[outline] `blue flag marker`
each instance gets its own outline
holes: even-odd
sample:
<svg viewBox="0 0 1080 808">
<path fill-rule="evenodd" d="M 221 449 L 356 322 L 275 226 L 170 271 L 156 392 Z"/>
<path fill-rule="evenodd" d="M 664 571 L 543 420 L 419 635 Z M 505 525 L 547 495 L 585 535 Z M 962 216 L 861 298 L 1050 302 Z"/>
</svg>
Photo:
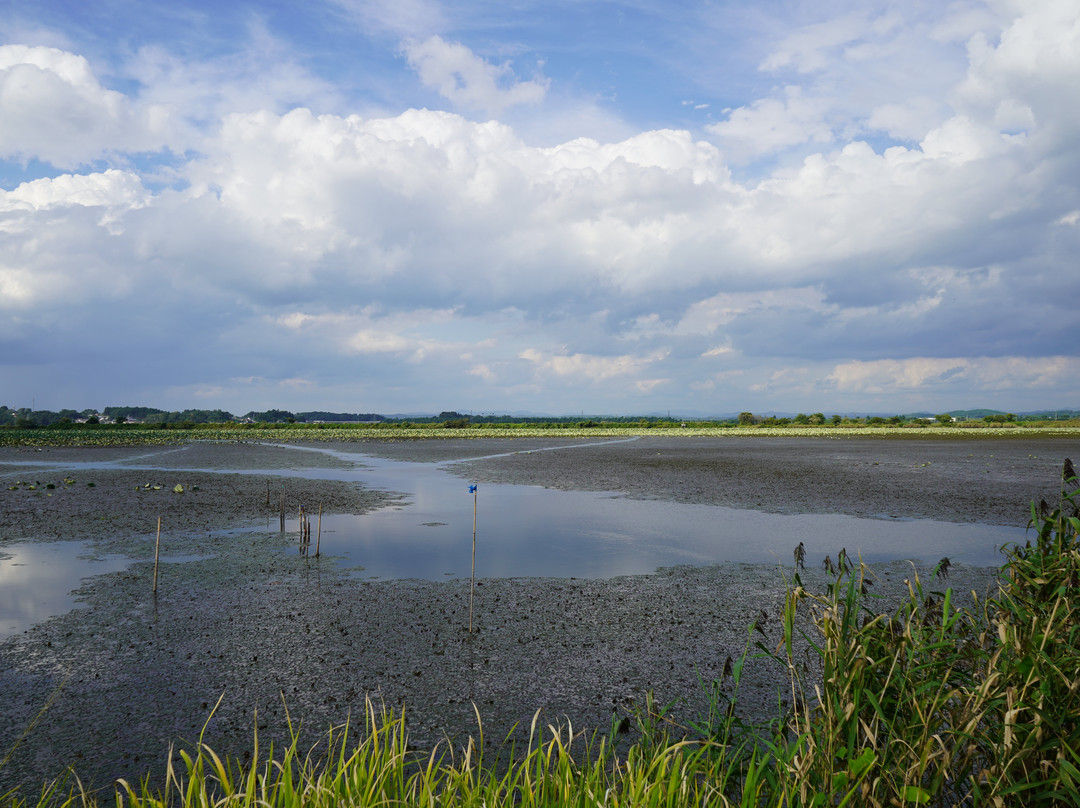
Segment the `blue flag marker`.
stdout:
<svg viewBox="0 0 1080 808">
<path fill-rule="evenodd" d="M 469 493 L 476 493 L 477 489 L 477 484 L 473 484 L 469 486 Z"/>
</svg>

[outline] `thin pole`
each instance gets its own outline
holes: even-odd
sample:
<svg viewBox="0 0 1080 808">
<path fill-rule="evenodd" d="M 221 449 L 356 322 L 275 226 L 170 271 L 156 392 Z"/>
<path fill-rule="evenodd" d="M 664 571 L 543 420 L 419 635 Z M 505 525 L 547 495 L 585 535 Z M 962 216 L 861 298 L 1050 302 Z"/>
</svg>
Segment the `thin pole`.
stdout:
<svg viewBox="0 0 1080 808">
<path fill-rule="evenodd" d="M 321 542 L 321 527 L 322 509 L 322 505 L 320 502 L 319 506 L 318 519 L 317 536 L 316 557 L 318 558 L 320 554 L 319 550 Z"/>
<path fill-rule="evenodd" d="M 475 583 L 475 566 L 476 544 L 477 504 L 477 485 L 470 486 L 474 497 L 473 529 L 472 542 L 472 559 L 470 589 L 470 610 L 469 633 L 473 633 L 473 603 Z"/>
<path fill-rule="evenodd" d="M 161 518 L 159 515 L 157 522 L 157 535 L 155 549 L 155 559 L 153 583 L 153 591 L 155 594 L 157 589 L 158 573 L 159 552 L 160 546 L 161 522 Z"/>
</svg>

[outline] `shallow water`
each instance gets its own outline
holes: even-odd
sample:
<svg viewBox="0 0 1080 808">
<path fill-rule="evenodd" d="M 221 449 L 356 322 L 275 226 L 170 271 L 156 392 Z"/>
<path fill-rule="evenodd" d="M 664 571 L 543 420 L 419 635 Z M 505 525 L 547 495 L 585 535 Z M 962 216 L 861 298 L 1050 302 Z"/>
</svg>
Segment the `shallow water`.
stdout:
<svg viewBox="0 0 1080 808">
<path fill-rule="evenodd" d="M 44 544 L 26 543 L 6 543 L 0 551 L 0 638 L 21 632 L 38 622 L 58 614 L 63 614 L 78 605 L 73 594 L 84 577 L 125 570 L 131 563 L 130 559 L 117 555 L 96 556 L 92 552 L 90 543 L 70 541 Z"/>
<path fill-rule="evenodd" d="M 0 639 L 22 632 L 39 622 L 81 606 L 76 593 L 85 578 L 127 570 L 136 560 L 117 554 L 96 554 L 91 541 L 60 541 L 47 543 L 18 542 L 5 544 L 0 551 Z M 185 563 L 210 558 L 204 555 L 170 555 L 158 558 L 161 564 Z"/>
<path fill-rule="evenodd" d="M 486 484 L 470 494 L 468 481 L 448 473 L 456 462 L 411 463 L 307 447 L 286 447 L 293 450 L 323 452 L 357 464 L 354 468 L 326 468 L 235 470 L 242 473 L 356 481 L 369 488 L 405 493 L 404 503 L 363 515 L 324 515 L 311 514 L 313 536 L 308 553 L 332 557 L 354 577 L 385 579 L 416 578 L 436 581 L 470 577 L 475 512 L 476 545 L 475 570 L 477 577 L 555 577 L 600 578 L 651 573 L 660 567 L 731 562 L 792 564 L 794 546 L 805 543 L 807 564 L 819 565 L 827 554 L 835 560 L 841 547 L 870 563 L 904 558 L 932 563 L 947 555 L 955 565 L 999 566 L 1001 545 L 1024 540 L 1023 529 L 988 525 L 815 514 L 778 514 L 716 506 L 633 499 L 601 493 L 556 490 L 533 486 Z M 75 606 L 72 594 L 83 577 L 125 569 L 129 561 L 120 557 L 97 558 L 88 554 L 85 542 L 34 543 L 7 543 L 7 559 L 0 558 L 0 638 Z M 74 469 L 117 467 L 155 471 L 152 453 L 127 462 L 62 465 Z M 296 534 L 299 522 L 289 519 L 286 529 Z M 265 528 L 277 530 L 277 519 Z"/>
<path fill-rule="evenodd" d="M 681 504 L 663 500 L 640 500 L 600 493 L 556 490 L 533 486 L 488 484 L 469 494 L 469 482 L 445 472 L 454 463 L 424 464 L 365 458 L 364 480 L 369 486 L 408 493 L 408 504 L 360 516 L 323 516 L 320 552 L 338 557 L 355 577 L 443 579 L 470 576 L 474 499 L 476 511 L 476 576 L 481 577 L 559 577 L 602 578 L 654 572 L 657 568 L 684 564 L 703 565 L 726 562 L 793 563 L 793 548 L 801 541 L 806 547 L 806 562 L 816 564 L 846 548 L 849 556 L 871 562 L 907 559 L 934 562 L 947 555 L 953 563 L 994 567 L 1001 564 L 1000 545 L 1023 540 L 1024 531 L 1018 528 L 926 520 L 868 519 L 842 515 L 776 514 L 708 505 Z"/>
</svg>

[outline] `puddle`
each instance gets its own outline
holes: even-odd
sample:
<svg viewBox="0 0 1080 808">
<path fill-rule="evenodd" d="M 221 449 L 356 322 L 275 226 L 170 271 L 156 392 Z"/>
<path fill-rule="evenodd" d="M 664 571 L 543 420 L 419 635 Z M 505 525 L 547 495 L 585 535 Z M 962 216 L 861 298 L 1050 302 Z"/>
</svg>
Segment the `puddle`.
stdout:
<svg viewBox="0 0 1080 808">
<path fill-rule="evenodd" d="M 480 484 L 476 498 L 476 576 L 481 577 L 559 577 L 600 578 L 651 573 L 661 567 L 726 563 L 793 563 L 792 550 L 801 540 L 807 548 L 807 563 L 820 564 L 827 554 L 834 559 L 841 548 L 869 563 L 906 559 L 934 562 L 946 555 L 955 563 L 977 566 L 1000 566 L 1000 545 L 1023 540 L 1024 529 L 988 525 L 811 514 L 783 515 L 709 505 L 680 504 L 664 500 L 640 500 L 600 493 L 553 490 L 534 486 Z M 337 557 L 354 577 L 441 579 L 470 576 L 474 501 L 468 482 L 429 465 L 366 459 L 368 484 L 409 493 L 406 507 L 384 509 L 362 516 L 323 516 L 320 552 Z"/>
<path fill-rule="evenodd" d="M 801 540 L 807 548 L 807 563 L 820 564 L 827 554 L 835 560 L 840 549 L 869 563 L 907 559 L 934 563 L 944 555 L 960 565 L 995 567 L 1002 563 L 1001 545 L 1025 540 L 1023 528 L 917 519 L 867 518 L 834 514 L 779 514 L 718 506 L 635 499 L 604 493 L 559 490 L 527 485 L 483 484 L 476 493 L 477 577 L 553 577 L 602 578 L 651 573 L 662 567 L 724 563 L 792 563 L 792 550 Z M 354 577 L 370 580 L 414 578 L 436 581 L 471 575 L 474 497 L 468 481 L 447 472 L 457 461 L 413 463 L 305 447 L 364 464 L 350 473 L 370 488 L 406 493 L 405 503 L 361 516 L 329 515 L 322 518 L 321 553 L 339 558 L 343 567 Z M 313 516 L 312 554 L 316 527 Z"/>
<path fill-rule="evenodd" d="M 67 612 L 79 605 L 72 594 L 81 584 L 82 579 L 89 576 L 124 570 L 132 563 L 130 559 L 113 555 L 95 556 L 88 542 L 55 542 L 46 544 L 21 543 L 5 544 L 0 555 L 0 639 L 19 633 L 47 618 Z"/>
<path fill-rule="evenodd" d="M 73 593 L 81 587 L 85 578 L 128 569 L 137 560 L 121 555 L 95 553 L 91 542 L 73 541 L 61 541 L 46 543 L 6 543 L 0 550 L 0 640 L 22 632 L 38 622 L 82 606 Z M 159 558 L 161 564 L 185 563 L 211 558 L 205 555 L 170 555 Z"/>
</svg>

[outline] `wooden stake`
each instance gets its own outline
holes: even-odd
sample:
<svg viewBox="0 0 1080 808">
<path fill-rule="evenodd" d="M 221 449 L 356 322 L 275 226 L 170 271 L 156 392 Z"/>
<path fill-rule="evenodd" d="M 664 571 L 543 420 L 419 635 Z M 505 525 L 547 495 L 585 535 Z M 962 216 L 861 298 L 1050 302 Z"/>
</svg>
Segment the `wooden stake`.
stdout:
<svg viewBox="0 0 1080 808">
<path fill-rule="evenodd" d="M 158 569 L 160 545 L 161 523 L 161 518 L 159 515 L 157 522 L 157 535 L 155 549 L 155 558 L 153 584 L 153 592 L 156 594 L 158 578 Z"/>
<path fill-rule="evenodd" d="M 469 634 L 473 633 L 473 605 L 475 582 L 475 566 L 476 544 L 477 503 L 477 489 L 475 485 L 471 487 L 474 495 L 473 534 L 472 539 L 472 561 L 470 587 L 470 609 Z"/>
<path fill-rule="evenodd" d="M 318 558 L 320 554 L 321 532 L 322 504 L 319 504 L 318 521 L 317 533 L 316 552 L 316 557 Z"/>
</svg>

